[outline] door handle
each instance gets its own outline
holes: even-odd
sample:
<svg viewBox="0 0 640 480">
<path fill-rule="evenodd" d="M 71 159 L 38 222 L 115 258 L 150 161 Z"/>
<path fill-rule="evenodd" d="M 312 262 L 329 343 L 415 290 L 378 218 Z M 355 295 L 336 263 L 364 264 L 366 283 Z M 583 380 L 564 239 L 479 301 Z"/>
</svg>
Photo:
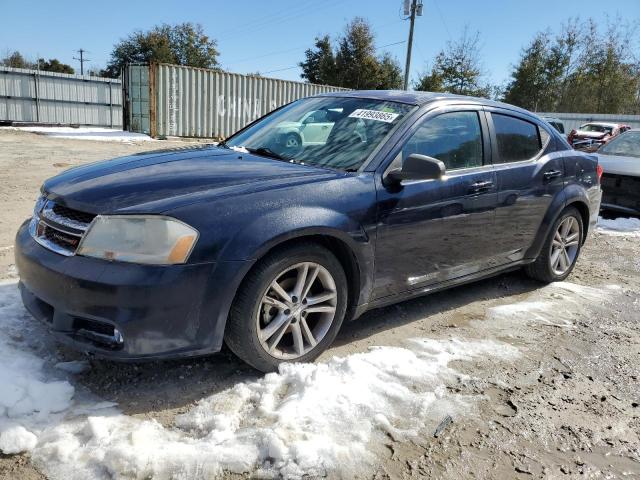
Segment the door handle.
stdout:
<svg viewBox="0 0 640 480">
<path fill-rule="evenodd" d="M 490 189 L 494 186 L 492 181 L 479 181 L 469 185 L 469 191 L 472 193 L 478 193 L 486 191 Z"/>
<path fill-rule="evenodd" d="M 548 181 L 554 178 L 556 178 L 562 176 L 562 172 L 558 170 L 548 170 L 550 171 L 546 171 L 543 175 L 544 180 Z"/>
</svg>

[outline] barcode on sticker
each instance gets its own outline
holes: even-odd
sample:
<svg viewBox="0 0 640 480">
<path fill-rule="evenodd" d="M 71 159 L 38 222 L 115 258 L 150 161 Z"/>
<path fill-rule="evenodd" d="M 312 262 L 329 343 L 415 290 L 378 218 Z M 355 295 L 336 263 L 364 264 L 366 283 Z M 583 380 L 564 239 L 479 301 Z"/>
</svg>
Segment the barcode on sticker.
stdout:
<svg viewBox="0 0 640 480">
<path fill-rule="evenodd" d="M 399 115 L 399 114 L 387 112 L 373 110 L 361 109 L 355 109 L 348 117 L 380 121 L 387 123 L 393 122 Z"/>
</svg>

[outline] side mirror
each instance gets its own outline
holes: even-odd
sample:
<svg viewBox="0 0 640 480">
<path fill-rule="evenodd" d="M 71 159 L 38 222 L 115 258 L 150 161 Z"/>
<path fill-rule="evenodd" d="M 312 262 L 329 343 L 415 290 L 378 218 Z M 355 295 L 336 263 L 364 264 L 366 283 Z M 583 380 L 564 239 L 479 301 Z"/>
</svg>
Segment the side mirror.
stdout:
<svg viewBox="0 0 640 480">
<path fill-rule="evenodd" d="M 417 154 L 410 154 L 403 162 L 401 168 L 397 168 L 392 170 L 387 173 L 386 178 L 394 182 L 398 183 L 404 180 L 418 180 L 441 179 L 445 174 L 446 168 L 443 162 L 437 159 L 428 156 Z"/>
</svg>

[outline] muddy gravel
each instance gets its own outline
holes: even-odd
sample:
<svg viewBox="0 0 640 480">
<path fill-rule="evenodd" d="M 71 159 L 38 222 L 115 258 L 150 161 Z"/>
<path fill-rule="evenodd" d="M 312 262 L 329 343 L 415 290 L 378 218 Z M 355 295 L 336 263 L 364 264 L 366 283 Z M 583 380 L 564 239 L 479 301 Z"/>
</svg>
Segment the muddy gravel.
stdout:
<svg viewBox="0 0 640 480">
<path fill-rule="evenodd" d="M 515 315 L 508 321 L 498 321 L 489 314 L 496 307 L 527 301 L 553 301 L 555 293 L 515 272 L 371 312 L 344 326 L 334 346 L 322 355 L 321 360 L 366 351 L 371 345 L 399 345 L 413 337 L 477 339 L 493 339 L 514 345 L 522 353 L 517 361 L 479 360 L 459 363 L 455 369 L 465 374 L 447 387 L 450 391 L 474 398 L 473 407 L 466 416 L 443 417 L 441 432 L 402 442 L 389 437 L 385 452 L 380 454 L 374 478 L 640 478 L 640 237 L 594 233 L 588 240 L 569 282 L 591 288 L 576 291 L 571 308 L 546 321 L 533 321 Z M 244 381 L 259 378 L 259 374 L 224 351 L 210 358 L 129 365 L 92 361 L 90 370 L 76 377 L 76 383 L 105 399 L 115 401 L 124 413 L 141 418 L 152 418 L 171 426 L 175 415 L 186 411 L 200 399 Z M 12 241 L 19 224 L 28 217 L 42 180 L 69 166 L 145 150 L 168 147 L 167 141 L 130 144 L 54 139 L 32 134 L 0 130 L 0 201 L 6 206 L 0 214 L 0 279 L 14 278 Z M 28 455 L 0 456 L 0 478 L 45 478 L 30 465 Z M 76 353 L 60 349 L 59 355 L 69 360 L 80 358 Z"/>
</svg>

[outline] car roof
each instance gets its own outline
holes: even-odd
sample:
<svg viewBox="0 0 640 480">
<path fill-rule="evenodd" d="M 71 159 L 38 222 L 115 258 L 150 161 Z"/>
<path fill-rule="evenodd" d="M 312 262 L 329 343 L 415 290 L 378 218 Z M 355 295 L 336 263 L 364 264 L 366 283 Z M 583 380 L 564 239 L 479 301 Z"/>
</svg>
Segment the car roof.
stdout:
<svg viewBox="0 0 640 480">
<path fill-rule="evenodd" d="M 466 103 L 505 108 L 530 115 L 533 113 L 523 109 L 512 105 L 483 98 L 436 92 L 393 90 L 354 90 L 348 91 L 329 92 L 317 95 L 321 97 L 325 96 L 334 97 L 361 98 L 371 99 L 383 101 L 391 101 L 420 106 L 438 101 L 447 100 L 453 100 Z"/>
<path fill-rule="evenodd" d="M 581 126 L 582 127 L 588 125 L 596 125 L 610 127 L 617 127 L 621 125 L 621 124 L 616 123 L 604 122 L 587 122 L 579 126 Z"/>
</svg>

